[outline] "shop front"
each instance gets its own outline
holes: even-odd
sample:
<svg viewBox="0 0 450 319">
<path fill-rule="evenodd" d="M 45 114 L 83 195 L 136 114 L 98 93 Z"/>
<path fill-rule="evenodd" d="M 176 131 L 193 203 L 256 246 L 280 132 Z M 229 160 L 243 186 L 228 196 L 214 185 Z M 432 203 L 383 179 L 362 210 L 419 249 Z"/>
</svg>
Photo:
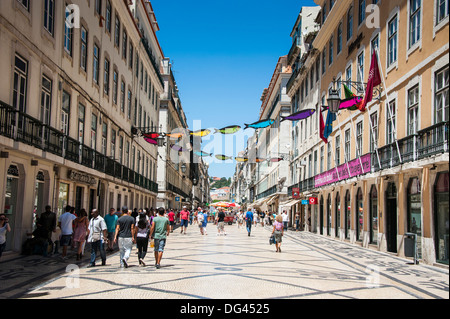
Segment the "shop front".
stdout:
<svg viewBox="0 0 450 319">
<path fill-rule="evenodd" d="M 435 243 L 436 262 L 442 264 L 449 265 L 449 171 L 438 173 L 434 187 L 434 199 Z"/>
</svg>

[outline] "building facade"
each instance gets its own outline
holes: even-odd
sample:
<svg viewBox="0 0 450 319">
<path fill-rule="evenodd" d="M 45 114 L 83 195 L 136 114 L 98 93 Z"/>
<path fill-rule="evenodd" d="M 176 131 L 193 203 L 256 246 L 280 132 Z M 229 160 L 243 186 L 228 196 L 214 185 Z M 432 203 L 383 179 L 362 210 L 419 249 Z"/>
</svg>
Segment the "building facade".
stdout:
<svg viewBox="0 0 450 319">
<path fill-rule="evenodd" d="M 0 68 L 4 75 L 0 80 L 0 165 L 5 168 L 0 176 L 0 204 L 9 218 L 12 230 L 8 236 L 6 250 L 20 251 L 23 242 L 34 227 L 34 221 L 48 204 L 59 216 L 66 205 L 74 206 L 76 210 L 98 208 L 103 215 L 111 207 L 116 208 L 126 205 L 130 208 L 155 207 L 158 190 L 156 180 L 157 148 L 132 134 L 131 127 L 158 126 L 160 99 L 163 89 L 161 70 L 162 51 L 156 37 L 157 26 L 150 3 L 146 1 L 99 0 L 93 1 L 25 1 L 9 0 L 0 2 L 0 39 L 2 43 Z"/>
<path fill-rule="evenodd" d="M 344 99 L 344 83 L 357 95 L 364 96 L 365 87 L 369 74 L 373 51 L 377 51 L 382 83 L 373 100 L 367 104 L 366 110 L 340 110 L 332 124 L 332 132 L 326 143 L 321 141 L 318 130 L 313 148 L 313 173 L 291 185 L 290 194 L 294 188 L 300 189 L 300 199 L 317 198 L 317 204 L 309 205 L 305 212 L 305 222 L 311 226 L 310 230 L 336 239 L 404 256 L 405 234 L 413 233 L 417 238 L 418 257 L 428 264 L 440 263 L 448 265 L 448 198 L 444 198 L 448 192 L 449 151 L 448 146 L 448 70 L 449 66 L 448 27 L 448 1 L 431 1 L 433 5 L 426 5 L 421 1 L 377 1 L 375 8 L 363 0 L 333 1 L 317 0 L 321 10 L 316 20 L 321 25 L 312 42 L 311 63 L 305 65 L 305 74 L 311 74 L 319 66 L 320 90 L 319 107 L 327 104 L 328 92 L 335 85 Z M 300 152 L 308 168 L 311 162 L 308 152 Z M 323 111 L 323 119 L 327 116 L 328 111 Z M 320 121 L 314 125 L 320 129 Z M 318 168 L 315 175 L 315 162 Z"/>
</svg>

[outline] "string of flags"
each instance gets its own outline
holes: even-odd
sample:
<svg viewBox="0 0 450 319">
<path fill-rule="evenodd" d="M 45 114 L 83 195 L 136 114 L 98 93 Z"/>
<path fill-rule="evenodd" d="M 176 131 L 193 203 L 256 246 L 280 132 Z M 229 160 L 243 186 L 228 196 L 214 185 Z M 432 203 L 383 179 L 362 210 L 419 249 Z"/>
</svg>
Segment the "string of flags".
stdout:
<svg viewBox="0 0 450 319">
<path fill-rule="evenodd" d="M 376 53 L 374 50 L 372 58 L 366 92 L 364 98 L 355 95 L 347 85 L 342 82 L 344 89 L 345 99 L 341 100 L 339 110 L 346 110 L 352 111 L 359 110 L 364 113 L 367 103 L 372 100 L 373 88 L 381 83 L 381 78 L 379 73 Z M 326 143 L 328 143 L 328 138 L 333 130 L 332 124 L 337 118 L 337 114 L 329 111 L 327 113 L 326 121 L 323 120 L 322 111 L 327 110 L 329 107 L 323 106 L 319 116 L 320 126 L 320 138 Z M 157 139 L 161 136 L 166 136 L 172 139 L 179 139 L 186 134 L 181 132 L 175 133 L 165 133 L 149 132 L 142 134 L 145 140 L 150 144 L 157 145 Z M 305 109 L 286 116 L 281 116 L 280 122 L 287 121 L 295 121 L 304 120 L 313 115 L 317 111 L 314 109 Z M 245 124 L 244 130 L 251 128 L 256 130 L 267 128 L 276 122 L 272 119 L 265 119 L 249 124 Z M 235 134 L 243 128 L 239 125 L 231 125 L 219 129 L 215 128 L 214 134 Z M 198 137 L 205 137 L 212 133 L 210 129 L 201 129 L 196 131 L 188 131 L 188 134 Z M 280 162 L 284 157 L 275 157 L 273 158 L 259 158 L 251 159 L 257 162 L 269 161 L 270 162 Z M 170 148 L 178 152 L 191 151 L 191 148 L 174 144 L 170 144 Z M 201 157 L 212 157 L 214 153 L 209 153 L 199 150 L 195 150 L 194 154 Z M 233 157 L 222 154 L 217 154 L 213 156 L 219 160 L 224 161 L 231 160 Z M 234 159 L 239 162 L 246 162 L 250 159 L 247 157 L 235 157 Z"/>
</svg>

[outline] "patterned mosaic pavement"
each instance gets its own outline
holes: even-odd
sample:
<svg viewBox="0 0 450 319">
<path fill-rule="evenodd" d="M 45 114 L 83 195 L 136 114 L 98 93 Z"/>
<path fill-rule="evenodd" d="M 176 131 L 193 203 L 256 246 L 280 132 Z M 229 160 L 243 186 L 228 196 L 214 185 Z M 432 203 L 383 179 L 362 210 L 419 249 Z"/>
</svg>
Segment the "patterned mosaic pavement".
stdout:
<svg viewBox="0 0 450 319">
<path fill-rule="evenodd" d="M 216 226 L 208 224 L 208 235 L 201 236 L 196 225 L 189 226 L 187 236 L 176 230 L 170 234 L 160 269 L 155 269 L 153 253 L 150 248 L 146 258 L 147 267 L 139 267 L 135 247 L 132 251 L 128 269 L 119 269 L 119 253 L 108 255 L 107 266 L 86 269 L 86 264 L 71 264 L 74 258 L 65 263 L 57 258 L 45 258 L 38 256 L 21 257 L 14 262 L 0 262 L 0 279 L 3 283 L 0 292 L 0 298 L 81 299 L 115 299 L 119 298 L 146 299 L 281 299 L 301 298 L 324 299 L 432 299 L 449 298 L 449 270 L 430 266 L 409 264 L 408 260 L 309 233 L 288 231 L 283 238 L 282 253 L 276 253 L 274 245 L 269 245 L 268 240 L 271 229 L 257 226 L 249 238 L 244 228 L 238 229 L 237 225 L 226 226 L 227 236 L 216 236 Z M 38 286 L 33 278 L 38 277 L 41 282 Z M 41 268 L 46 268 L 46 272 L 36 273 Z"/>
</svg>

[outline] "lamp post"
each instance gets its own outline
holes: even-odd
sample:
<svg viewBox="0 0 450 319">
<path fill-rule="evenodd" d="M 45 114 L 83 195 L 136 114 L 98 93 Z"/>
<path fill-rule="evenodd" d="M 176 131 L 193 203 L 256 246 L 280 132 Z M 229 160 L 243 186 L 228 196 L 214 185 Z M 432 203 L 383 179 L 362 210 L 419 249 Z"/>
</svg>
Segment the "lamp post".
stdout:
<svg viewBox="0 0 450 319">
<path fill-rule="evenodd" d="M 336 81 L 337 80 L 333 79 L 333 86 L 329 91 L 328 99 L 327 99 L 329 111 L 333 113 L 337 113 L 338 112 L 341 101 L 338 90 L 336 88 Z"/>
</svg>

